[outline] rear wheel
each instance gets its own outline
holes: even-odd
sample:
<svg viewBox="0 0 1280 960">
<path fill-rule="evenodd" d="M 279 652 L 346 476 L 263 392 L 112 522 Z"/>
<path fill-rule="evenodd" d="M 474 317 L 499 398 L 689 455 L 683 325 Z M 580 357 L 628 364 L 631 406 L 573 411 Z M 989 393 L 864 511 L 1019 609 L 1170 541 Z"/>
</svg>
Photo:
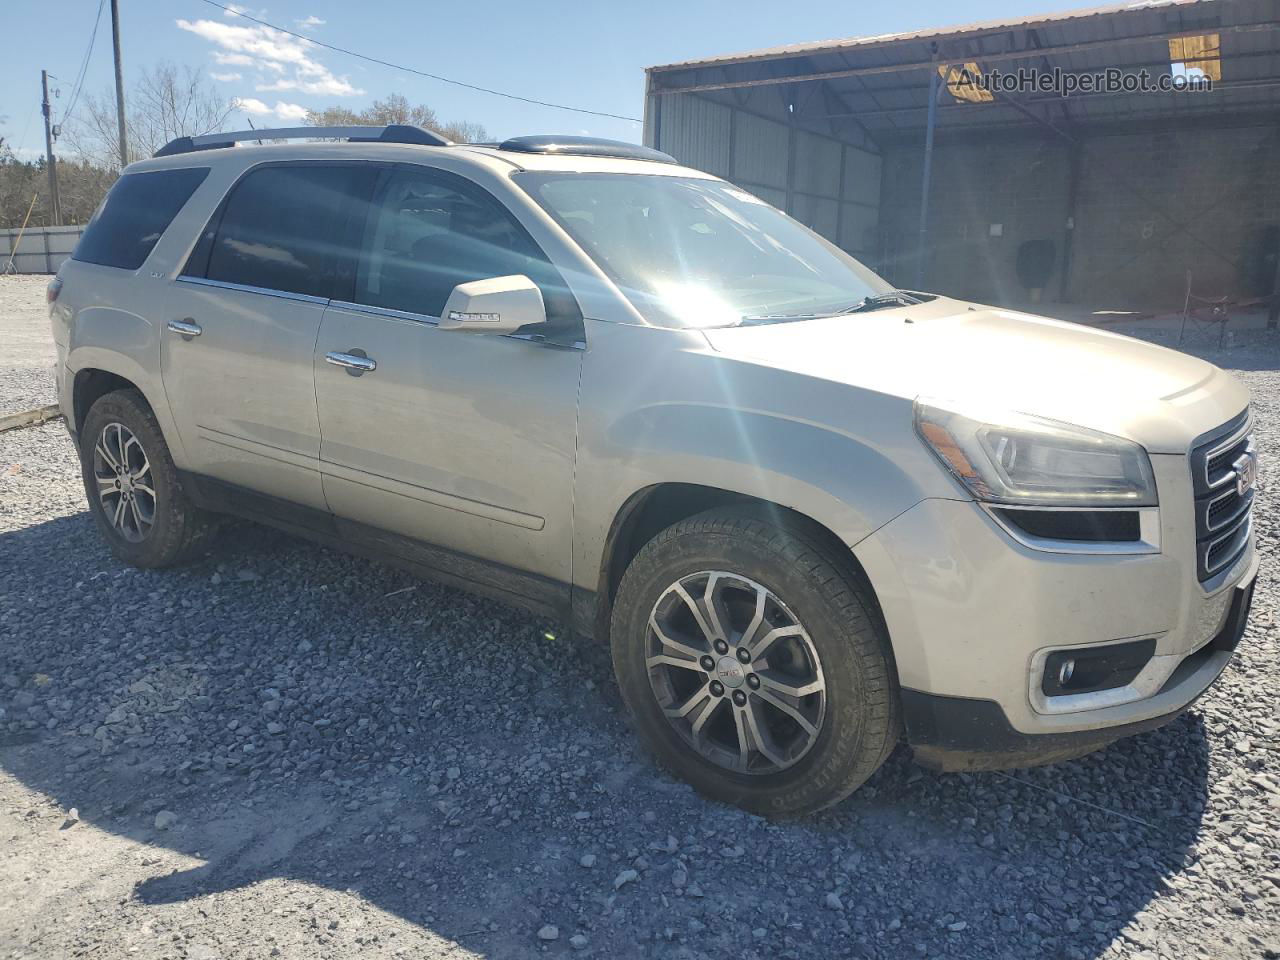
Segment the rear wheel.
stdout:
<svg viewBox="0 0 1280 960">
<path fill-rule="evenodd" d="M 124 390 L 105 394 L 94 403 L 81 426 L 79 451 L 87 500 L 100 531 L 116 555 L 134 566 L 149 568 L 173 566 L 192 557 L 212 529 L 206 515 L 192 504 L 183 491 L 175 467 L 153 412 L 137 390 Z"/>
<path fill-rule="evenodd" d="M 659 759 L 705 794 L 763 814 L 797 814 L 815 811 L 844 798 L 875 771 L 895 746 L 900 726 L 889 646 L 867 589 L 848 558 L 832 548 L 816 528 L 800 519 L 750 508 L 714 510 L 676 524 L 644 546 L 626 571 L 619 589 L 612 625 L 614 663 L 622 693 L 640 732 Z"/>
</svg>

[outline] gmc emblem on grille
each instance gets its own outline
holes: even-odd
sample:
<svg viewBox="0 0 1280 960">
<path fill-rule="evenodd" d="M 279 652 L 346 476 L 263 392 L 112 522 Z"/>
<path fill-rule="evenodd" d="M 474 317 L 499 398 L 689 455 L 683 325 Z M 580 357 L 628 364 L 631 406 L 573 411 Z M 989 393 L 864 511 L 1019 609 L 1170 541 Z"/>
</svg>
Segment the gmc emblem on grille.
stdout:
<svg viewBox="0 0 1280 960">
<path fill-rule="evenodd" d="M 1236 480 L 1237 495 L 1244 496 L 1253 486 L 1256 480 L 1257 466 L 1256 454 L 1251 451 L 1246 451 L 1233 464 Z"/>
</svg>

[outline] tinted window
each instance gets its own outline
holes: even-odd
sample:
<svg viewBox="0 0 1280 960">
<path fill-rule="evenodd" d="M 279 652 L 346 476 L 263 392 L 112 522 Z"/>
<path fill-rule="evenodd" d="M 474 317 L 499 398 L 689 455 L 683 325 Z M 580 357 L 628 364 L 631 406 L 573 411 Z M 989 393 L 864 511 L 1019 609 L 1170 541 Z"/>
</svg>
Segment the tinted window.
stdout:
<svg viewBox="0 0 1280 960">
<path fill-rule="evenodd" d="M 189 262 L 187 273 L 222 281 L 273 290 L 328 297 L 352 260 L 351 246 L 346 239 L 353 199 L 365 197 L 377 171 L 354 166 L 289 165 L 266 167 L 251 172 L 235 187 L 208 231 Z"/>
<path fill-rule="evenodd" d="M 177 213 L 208 174 L 208 168 L 187 168 L 128 174 L 117 181 L 80 239 L 72 256 L 75 260 L 136 271 L 141 266 Z"/>
<path fill-rule="evenodd" d="M 356 271 L 354 302 L 438 317 L 456 284 L 522 273 L 541 287 L 551 321 L 575 316 L 576 306 L 559 276 L 526 232 L 494 197 L 454 176 L 405 166 L 391 175 L 379 192 L 367 221 L 361 258 Z"/>
</svg>

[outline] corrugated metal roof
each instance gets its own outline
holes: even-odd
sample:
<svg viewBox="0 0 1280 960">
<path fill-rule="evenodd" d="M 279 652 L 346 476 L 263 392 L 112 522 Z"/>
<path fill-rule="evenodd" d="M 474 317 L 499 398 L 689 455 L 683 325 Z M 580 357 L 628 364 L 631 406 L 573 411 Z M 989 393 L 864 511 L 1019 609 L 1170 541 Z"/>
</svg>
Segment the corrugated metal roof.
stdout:
<svg viewBox="0 0 1280 960">
<path fill-rule="evenodd" d="M 941 38 L 957 38 L 970 34 L 1012 29 L 1033 29 L 1071 21 L 1083 20 L 1128 12 L 1221 4 L 1224 0 L 1137 0 L 1130 2 L 1055 13 L 1032 15 L 1021 18 L 980 21 L 957 26 L 933 28 L 872 36 L 863 36 L 833 40 L 802 42 L 750 51 L 658 65 L 646 69 L 651 72 L 681 70 L 705 66 L 720 66 L 823 53 L 838 53 L 846 50 L 884 45 L 907 41 L 931 40 Z"/>
<path fill-rule="evenodd" d="M 687 91 L 712 99 L 737 98 L 741 107 L 778 119 L 822 124 L 847 118 L 872 137 L 919 129 L 926 121 L 930 76 L 939 64 L 976 62 L 982 69 L 1059 68 L 1065 73 L 1098 72 L 1115 66 L 1128 73 L 1146 69 L 1154 77 L 1171 73 L 1169 36 L 1203 33 L 1220 33 L 1222 79 L 1210 93 L 1120 93 L 1059 95 L 1052 93 L 997 94 L 992 102 L 966 102 L 943 89 L 939 99 L 938 126 L 971 129 L 1033 125 L 1028 107 L 1043 121 L 1061 125 L 1174 117 L 1187 119 L 1224 113 L 1253 113 L 1280 110 L 1280 4 L 1273 0 L 1144 0 L 1134 3 L 872 37 L 801 44 L 650 68 L 651 92 L 659 95 Z"/>
</svg>

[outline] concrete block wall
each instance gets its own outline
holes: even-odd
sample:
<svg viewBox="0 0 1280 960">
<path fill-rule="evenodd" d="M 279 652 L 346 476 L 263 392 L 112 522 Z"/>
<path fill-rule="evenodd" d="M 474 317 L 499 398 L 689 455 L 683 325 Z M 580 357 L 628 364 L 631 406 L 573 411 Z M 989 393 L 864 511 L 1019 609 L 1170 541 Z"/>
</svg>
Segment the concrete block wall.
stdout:
<svg viewBox="0 0 1280 960">
<path fill-rule="evenodd" d="M 1259 258 L 1267 227 L 1280 227 L 1280 127 L 1198 129 L 1082 137 L 1070 272 L 1066 285 L 1066 299 L 1083 304 L 1156 309 L 1182 306 L 1187 268 L 1193 269 L 1194 289 L 1204 295 L 1242 298 L 1266 293 Z M 926 286 L 944 293 L 985 302 L 1026 303 L 1029 295 L 1016 278 L 1016 252 L 1023 241 L 1044 237 L 1054 241 L 1058 261 L 1045 291 L 1045 299 L 1058 299 L 1069 208 L 1070 146 L 1057 137 L 940 141 L 935 145 Z M 883 170 L 881 217 L 887 256 L 885 271 L 895 283 L 914 284 L 923 145 L 890 147 Z M 999 224 L 1000 236 L 992 236 L 992 224 Z"/>
</svg>

